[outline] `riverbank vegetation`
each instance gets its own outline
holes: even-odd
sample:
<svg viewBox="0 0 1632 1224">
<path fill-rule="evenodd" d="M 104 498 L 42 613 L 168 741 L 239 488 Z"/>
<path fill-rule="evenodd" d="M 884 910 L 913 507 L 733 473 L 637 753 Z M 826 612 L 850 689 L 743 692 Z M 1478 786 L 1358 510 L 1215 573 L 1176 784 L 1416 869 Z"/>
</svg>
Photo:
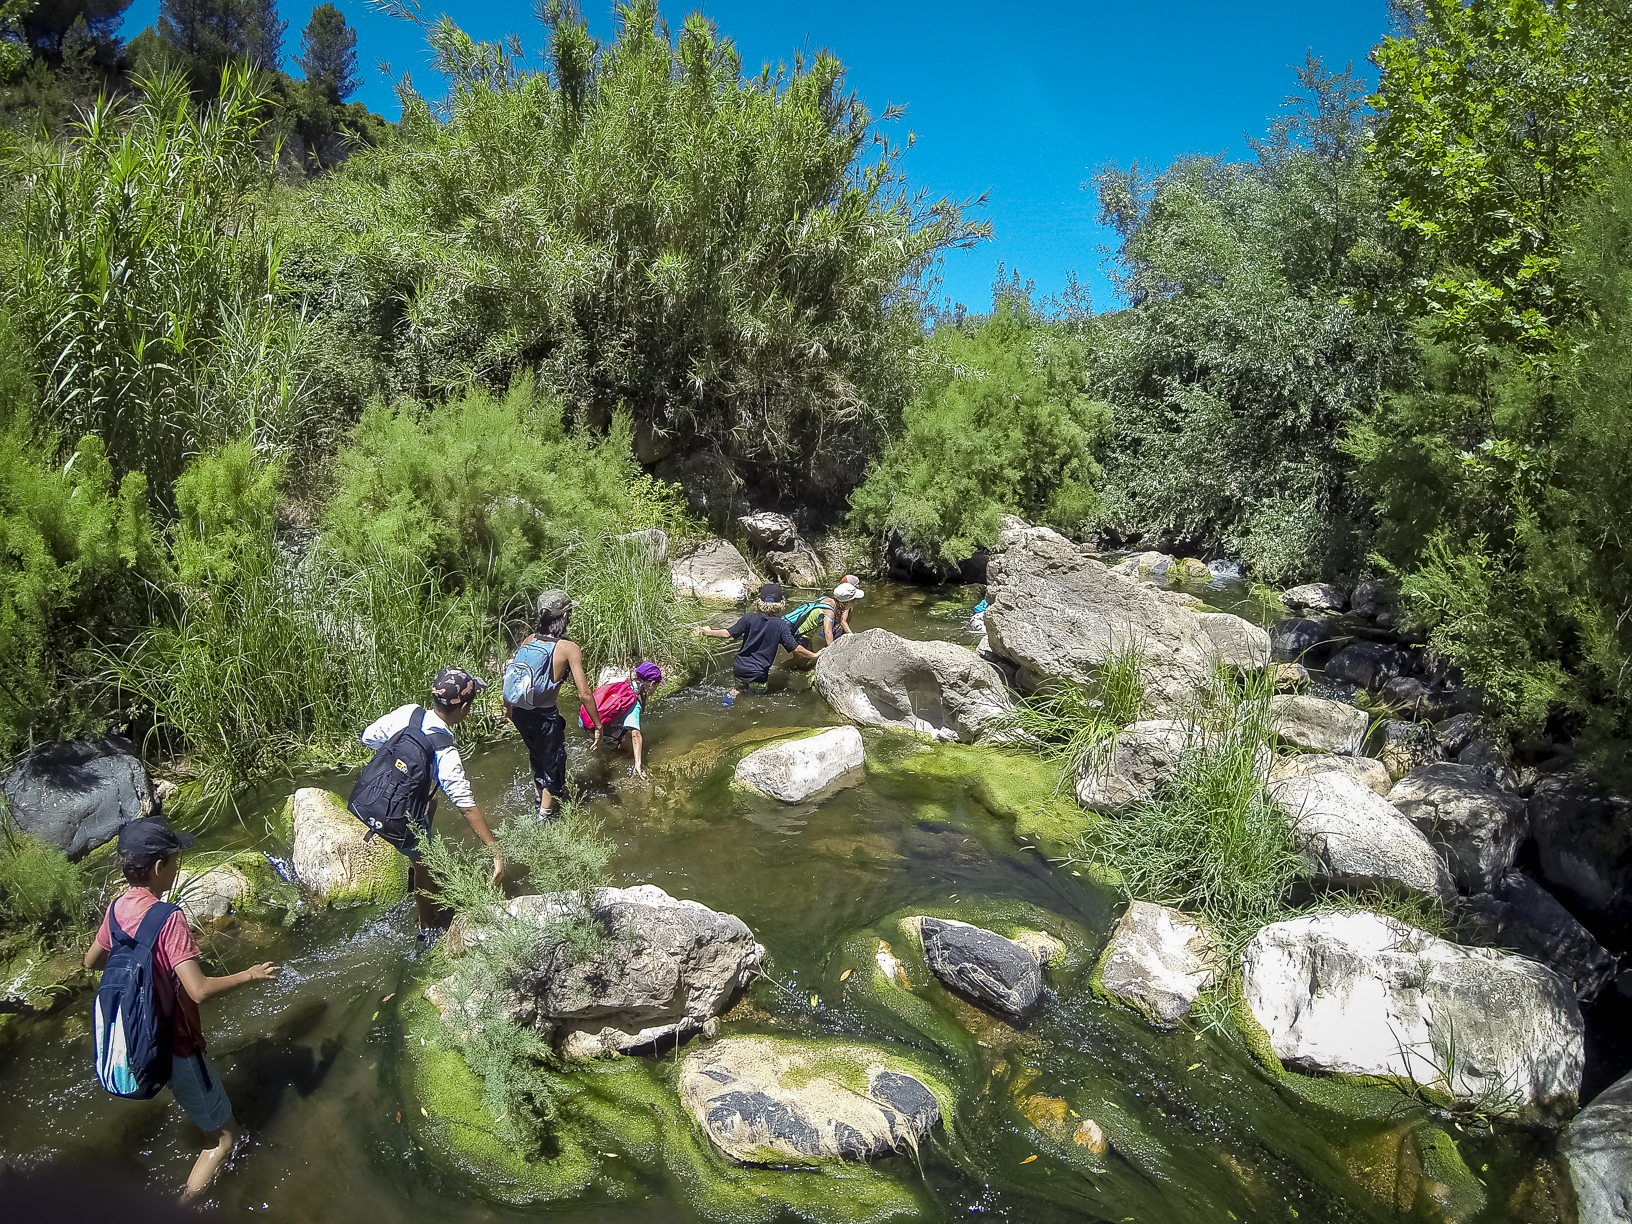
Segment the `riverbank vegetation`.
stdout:
<svg viewBox="0 0 1632 1224">
<path fill-rule="evenodd" d="M 0 690 L 0 753 L 112 724 L 190 762 L 216 795 L 280 765 L 298 743 L 335 753 L 365 714 L 417 695 L 433 656 L 490 671 L 525 624 L 527 595 L 547 582 L 580 586 L 592 663 L 687 654 L 655 550 L 605 541 L 658 527 L 672 535 L 727 530 L 738 511 L 778 504 L 951 564 L 992 543 L 1004 513 L 1048 523 L 1077 538 L 1236 558 L 1261 582 L 1384 575 L 1402 591 L 1405 621 L 1489 694 L 1508 723 L 1624 735 L 1632 718 L 1632 591 L 1625 572 L 1629 271 L 1626 67 L 1631 33 L 1601 0 L 1431 0 L 1378 45 L 1373 78 L 1308 61 L 1287 109 L 1243 160 L 1190 156 L 1160 170 L 1107 165 L 1092 180 L 1123 304 L 1095 315 L 1075 282 L 1059 300 L 1000 275 L 990 314 L 930 308 L 934 259 L 988 232 L 968 205 L 916 193 L 893 111 L 872 115 L 826 51 L 750 75 L 726 34 L 698 14 L 671 28 L 650 2 L 627 7 L 604 45 L 570 4 L 544 10 L 544 68 L 409 7 L 449 85 L 437 99 L 401 79 L 402 124 L 357 139 L 316 178 L 279 171 L 281 77 L 254 58 L 283 35 L 274 7 L 189 60 L 166 24 L 119 49 L 80 113 L 5 132 L 0 251 L 0 424 L 6 431 L 0 640 L 14 666 Z M 300 59 L 309 85 L 340 105 L 355 79 L 356 50 L 337 14 L 314 13 Z M 69 85 L 78 34 L 37 30 L 9 71 Z"/>
</svg>

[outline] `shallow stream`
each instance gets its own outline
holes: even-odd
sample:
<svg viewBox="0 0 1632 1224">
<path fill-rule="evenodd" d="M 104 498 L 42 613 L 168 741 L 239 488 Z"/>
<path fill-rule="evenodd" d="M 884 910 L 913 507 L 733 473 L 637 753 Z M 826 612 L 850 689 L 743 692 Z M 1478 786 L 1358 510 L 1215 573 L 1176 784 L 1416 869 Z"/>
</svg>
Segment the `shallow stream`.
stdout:
<svg viewBox="0 0 1632 1224">
<path fill-rule="evenodd" d="M 941 1019 L 974 1037 L 957 1068 L 959 1107 L 947 1128 L 912 1158 L 899 1156 L 856 1173 L 853 1215 L 949 1220 L 975 1213 L 1022 1221 L 1558 1220 L 1548 1136 L 1499 1128 L 1494 1134 L 1431 1119 L 1402 1096 L 1374 1089 L 1343 1099 L 1290 1084 L 1258 1068 L 1239 1041 L 1192 1023 L 1167 1032 L 1091 997 L 1087 972 L 1120 912 L 1120 898 L 1067 866 L 1054 866 L 1017 831 L 975 773 L 871 767 L 921 750 L 869 736 L 869 779 L 818 804 L 788 807 L 747 799 L 726 786 L 731 763 L 747 743 L 836 720 L 802 676 L 763 696 L 720 707 L 729 654 L 716 661 L 715 680 L 661 701 L 644 717 L 651 781 L 627 777 L 629 757 L 594 759 L 577 739 L 571 766 L 619 849 L 611 866 L 615 884 L 654 883 L 675 895 L 741 916 L 768 950 L 769 977 L 756 985 L 728 1030 L 843 1037 L 908 1045 L 915 1031 L 850 989 L 839 966 L 874 937 L 891 938 L 883 920 L 903 912 L 971 913 L 994 903 L 1020 903 L 1052 916 L 1082 939 L 1048 1006 L 1023 1032 L 950 999 L 931 983 L 920 990 Z M 692 1220 L 719 1214 L 757 1218 L 845 1217 L 831 1197 L 791 1194 L 783 1209 L 771 1181 L 757 1182 L 760 1208 L 711 1208 L 680 1179 L 599 1137 L 595 1159 L 621 1175 L 599 1178 L 589 1190 L 545 1204 L 505 1205 L 425 1137 L 430 1114 L 405 1073 L 405 1020 L 422 954 L 414 948 L 412 907 L 304 914 L 288 928 L 247 923 L 214 934 L 206 942 L 214 973 L 269 959 L 286 966 L 273 985 L 245 988 L 205 1006 L 205 1024 L 214 1060 L 250 1136 L 213 1192 L 225 1212 L 376 1224 L 526 1217 L 560 1222 Z M 113 1101 L 94 1086 L 85 1000 L 11 1029 L 0 1044 L 0 1155 L 24 1166 L 58 1162 L 123 1171 L 167 1192 L 183 1181 L 198 1138 L 168 1094 L 144 1103 Z M 966 622 L 974 591 L 874 586 L 855 626 L 973 643 Z M 517 740 L 467 754 L 467 766 L 483 809 L 514 809 L 526 758 Z M 268 845 L 265 819 L 296 783 L 344 792 L 351 777 L 303 778 L 272 792 L 245 797 L 241 824 L 208 840 L 218 847 Z M 1095 1118 L 1113 1149 L 1102 1161 L 1058 1138 L 1049 1112 Z M 1247 600 L 1239 583 L 1193 588 L 1217 608 L 1233 609 Z M 439 827 L 454 836 L 470 835 L 444 808 Z M 893 1197 L 868 1191 L 868 1178 L 888 1182 Z M 763 1178 L 811 1178 L 804 1172 L 769 1172 Z"/>
</svg>

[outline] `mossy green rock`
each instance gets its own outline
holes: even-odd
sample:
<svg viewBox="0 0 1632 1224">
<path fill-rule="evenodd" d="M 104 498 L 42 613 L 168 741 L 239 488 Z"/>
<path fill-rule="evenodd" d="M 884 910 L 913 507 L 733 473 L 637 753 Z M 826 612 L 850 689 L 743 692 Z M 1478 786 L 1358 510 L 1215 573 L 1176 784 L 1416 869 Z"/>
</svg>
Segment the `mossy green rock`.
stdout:
<svg viewBox="0 0 1632 1224">
<path fill-rule="evenodd" d="M 366 827 L 346 810 L 344 801 L 336 794 L 316 788 L 301 788 L 287 802 L 282 820 L 292 831 L 292 862 L 303 889 L 316 901 L 338 908 L 375 903 L 394 903 L 406 894 L 409 883 L 409 861 L 381 838 L 366 839 Z"/>
<path fill-rule="evenodd" d="M 658 1178 L 702 1220 L 757 1224 L 793 1218 L 827 1224 L 878 1224 L 922 1218 L 932 1210 L 916 1167 L 904 1156 L 871 1165 L 835 1160 L 794 1169 L 743 1166 L 716 1150 L 686 1112 L 677 1093 L 678 1068 L 672 1061 L 623 1057 L 580 1063 L 568 1074 L 548 1074 L 564 1099 L 560 1118 L 544 1144 L 544 1154 L 532 1160 L 501 1138 L 498 1122 L 483 1103 L 483 1083 L 457 1051 L 434 1006 L 423 997 L 423 982 L 409 988 L 402 1008 L 405 1091 L 409 1105 L 404 1117 L 431 1161 L 485 1198 L 514 1204 L 556 1201 L 587 1193 L 616 1199 L 649 1197 Z"/>
</svg>

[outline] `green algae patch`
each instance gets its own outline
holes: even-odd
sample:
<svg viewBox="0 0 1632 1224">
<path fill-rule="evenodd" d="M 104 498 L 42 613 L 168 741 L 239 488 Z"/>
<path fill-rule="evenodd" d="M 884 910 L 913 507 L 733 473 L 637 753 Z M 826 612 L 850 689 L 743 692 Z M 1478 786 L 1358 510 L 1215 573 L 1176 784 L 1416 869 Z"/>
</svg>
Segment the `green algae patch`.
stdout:
<svg viewBox="0 0 1632 1224">
<path fill-rule="evenodd" d="M 951 1061 L 961 1072 L 970 1072 L 977 1060 L 977 1038 L 943 1005 L 939 1006 L 937 996 L 945 993 L 928 968 L 917 942 L 893 926 L 885 927 L 893 938 L 883 938 L 876 929 L 866 929 L 851 937 L 828 963 L 825 994 L 842 1006 L 856 1006 L 866 1011 L 882 1033 L 902 1043 L 902 1050 L 922 1050 Z"/>
<path fill-rule="evenodd" d="M 1487 1197 L 1484 1185 L 1469 1169 L 1452 1137 L 1438 1126 L 1426 1125 L 1415 1130 L 1413 1137 L 1423 1176 L 1417 1188 L 1417 1210 L 1422 1215 L 1436 1208 L 1451 1221 L 1470 1221 L 1485 1209 Z"/>
<path fill-rule="evenodd" d="M 896 732 L 875 733 L 866 737 L 869 773 L 917 779 L 937 779 L 962 784 L 976 801 L 993 815 L 1013 822 L 1017 839 L 1031 843 L 1055 858 L 1071 855 L 1082 832 L 1100 818 L 1083 810 L 1076 802 L 1073 788 L 1061 762 L 1002 747 L 945 743 Z"/>
</svg>

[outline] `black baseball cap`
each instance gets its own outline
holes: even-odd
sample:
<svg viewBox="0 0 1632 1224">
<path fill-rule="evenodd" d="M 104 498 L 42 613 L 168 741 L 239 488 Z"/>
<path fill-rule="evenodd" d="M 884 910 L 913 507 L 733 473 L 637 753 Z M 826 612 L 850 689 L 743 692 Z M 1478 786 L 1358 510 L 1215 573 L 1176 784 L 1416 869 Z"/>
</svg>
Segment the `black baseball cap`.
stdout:
<svg viewBox="0 0 1632 1224">
<path fill-rule="evenodd" d="M 774 603 L 783 600 L 784 596 L 783 586 L 774 582 L 769 582 L 762 585 L 759 592 L 759 598 L 766 603 Z"/>
<path fill-rule="evenodd" d="M 152 817 L 133 820 L 122 826 L 118 835 L 117 850 L 121 862 L 141 867 L 145 867 L 194 845 L 197 839 L 189 833 L 175 831 L 162 819 Z"/>
<path fill-rule="evenodd" d="M 448 706 L 461 706 L 469 703 L 487 687 L 486 682 L 459 667 L 445 667 L 438 673 L 432 686 L 432 695 L 436 703 Z"/>
</svg>

